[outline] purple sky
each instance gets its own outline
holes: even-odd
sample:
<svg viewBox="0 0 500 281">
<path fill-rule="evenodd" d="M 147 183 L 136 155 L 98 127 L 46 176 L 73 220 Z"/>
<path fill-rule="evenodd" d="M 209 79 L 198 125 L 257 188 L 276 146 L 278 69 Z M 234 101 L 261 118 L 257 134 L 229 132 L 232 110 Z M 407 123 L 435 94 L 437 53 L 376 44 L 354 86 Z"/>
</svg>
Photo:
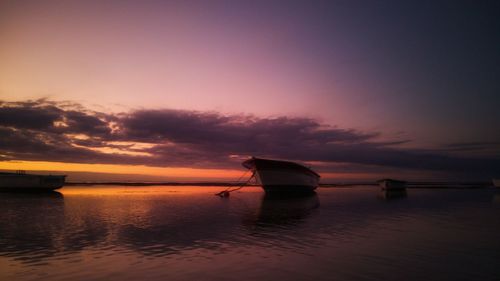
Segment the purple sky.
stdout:
<svg viewBox="0 0 500 281">
<path fill-rule="evenodd" d="M 227 160 L 230 155 L 258 155 L 319 163 L 322 170 L 333 173 L 338 168 L 362 172 L 386 172 L 390 168 L 461 173 L 470 171 L 470 178 L 487 178 L 499 173 L 500 141 L 500 92 L 500 38 L 500 4 L 495 1 L 283 1 L 126 1 L 2 1 L 0 7 L 0 98 L 4 102 L 0 109 L 0 128 L 5 137 L 0 144 L 0 153 L 5 159 L 63 161 L 94 155 L 96 163 L 114 163 L 118 161 L 157 166 L 190 166 L 183 159 L 191 159 L 190 165 L 198 167 L 234 168 L 237 161 Z M 47 137 L 71 151 L 22 155 L 5 136 L 13 137 L 13 132 L 24 137 L 43 135 L 40 145 L 46 145 Z M 95 146 L 112 150 L 112 141 L 150 143 L 140 148 L 139 155 L 121 155 L 96 150 Z M 49 123 L 63 117 L 75 120 L 64 132 Z M 70 115 L 64 101 L 79 105 Z M 36 114 L 49 114 L 48 122 L 35 118 Z M 111 121 L 123 126 L 109 132 Z M 73 139 L 78 134 L 97 139 Z"/>
</svg>

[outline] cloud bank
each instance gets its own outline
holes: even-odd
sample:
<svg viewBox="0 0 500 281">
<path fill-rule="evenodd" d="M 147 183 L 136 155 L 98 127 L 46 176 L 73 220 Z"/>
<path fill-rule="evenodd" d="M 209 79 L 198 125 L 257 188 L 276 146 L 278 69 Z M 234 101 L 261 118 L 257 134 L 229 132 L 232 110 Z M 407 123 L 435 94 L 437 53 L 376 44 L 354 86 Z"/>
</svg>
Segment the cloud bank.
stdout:
<svg viewBox="0 0 500 281">
<path fill-rule="evenodd" d="M 226 115 L 216 112 L 207 112 L 165 109 L 145 109 L 119 113 L 98 112 L 74 103 L 43 100 L 16 102 L 0 102 L 0 160 L 34 160 L 91 163 L 122 164 L 137 164 L 166 167 L 222 168 L 239 168 L 240 159 L 253 155 L 258 156 L 321 163 L 320 168 L 325 171 L 337 164 L 367 165 L 384 168 L 443 171 L 457 173 L 470 173 L 493 174 L 500 170 L 500 159 L 494 156 L 470 157 L 458 156 L 450 153 L 450 147 L 457 148 L 458 144 L 445 147 L 441 150 L 405 149 L 398 145 L 406 141 L 384 142 L 378 141 L 380 133 L 364 132 L 339 128 L 323 124 L 314 119 L 290 117 L 264 118 L 248 115 Z"/>
</svg>

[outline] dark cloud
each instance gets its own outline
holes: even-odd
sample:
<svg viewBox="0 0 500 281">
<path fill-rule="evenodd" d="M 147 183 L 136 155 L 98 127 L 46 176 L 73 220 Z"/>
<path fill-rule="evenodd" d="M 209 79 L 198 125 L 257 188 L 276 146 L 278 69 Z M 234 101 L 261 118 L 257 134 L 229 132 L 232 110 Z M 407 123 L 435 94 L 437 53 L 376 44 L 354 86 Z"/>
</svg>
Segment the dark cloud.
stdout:
<svg viewBox="0 0 500 281">
<path fill-rule="evenodd" d="M 62 104 L 44 100 L 15 103 L 4 102 L 0 104 L 0 154 L 3 159 L 58 161 L 93 163 L 142 164 L 156 166 L 166 166 L 236 168 L 241 160 L 230 156 L 237 155 L 245 157 L 251 155 L 305 161 L 328 163 L 347 163 L 387 168 L 446 171 L 491 174 L 500 169 L 500 158 L 492 156 L 471 158 L 450 154 L 448 149 L 464 147 L 451 145 L 439 151 L 397 148 L 409 140 L 400 140 L 380 142 L 378 133 L 368 133 L 328 126 L 309 118 L 261 118 L 249 115 L 223 115 L 219 113 L 178 110 L 140 110 L 116 114 L 91 111 L 77 104 Z"/>
<path fill-rule="evenodd" d="M 89 134 L 95 136 L 99 136 L 106 135 L 110 134 L 111 130 L 107 120 L 94 115 L 90 115 L 89 113 L 74 111 L 65 111 L 64 114 L 64 121 L 68 127 L 63 131 L 67 132 L 76 133 Z M 102 114 L 99 115 L 103 116 Z"/>
<path fill-rule="evenodd" d="M 0 126 L 9 127 L 14 127 L 20 129 L 48 129 L 52 127 L 54 122 L 60 118 L 61 112 L 59 108 L 52 106 L 40 106 L 28 104 L 24 104 L 20 106 L 11 106 L 6 103 L 2 103 L 0 109 Z"/>
<path fill-rule="evenodd" d="M 459 151 L 473 151 L 492 150 L 496 150 L 500 151 L 500 142 L 457 142 L 459 143 L 454 143 L 446 144 L 445 147 L 446 148 L 450 150 Z"/>
</svg>

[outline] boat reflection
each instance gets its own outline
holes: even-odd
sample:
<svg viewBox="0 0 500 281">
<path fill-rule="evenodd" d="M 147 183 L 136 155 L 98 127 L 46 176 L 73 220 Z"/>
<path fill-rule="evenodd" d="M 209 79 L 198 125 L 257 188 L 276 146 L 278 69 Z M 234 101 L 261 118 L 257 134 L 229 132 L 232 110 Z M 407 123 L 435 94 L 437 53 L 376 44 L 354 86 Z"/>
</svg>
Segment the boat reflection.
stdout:
<svg viewBox="0 0 500 281">
<path fill-rule="evenodd" d="M 35 263 L 43 261 L 45 258 L 53 256 L 57 253 L 58 241 L 54 241 L 54 237 L 60 237 L 64 232 L 64 198 L 62 194 L 58 192 L 53 191 L 41 193 L 0 193 L 0 209 L 2 213 L 0 221 L 0 256 L 23 257 L 23 262 L 28 263 Z"/>
<path fill-rule="evenodd" d="M 0 200 L 13 200 L 22 199 L 20 200 L 27 199 L 44 199 L 48 198 L 61 199 L 63 198 L 63 194 L 57 191 L 46 191 L 44 192 L 0 192 Z M 48 202 L 46 201 L 41 200 L 37 201 L 34 201 L 39 203 L 44 202 Z"/>
<path fill-rule="evenodd" d="M 267 227 L 289 225 L 294 225 L 303 221 L 310 216 L 312 212 L 320 206 L 318 195 L 316 193 L 312 193 L 306 196 L 282 196 L 284 195 L 277 196 L 270 194 L 265 194 L 262 199 L 261 205 L 257 213 L 255 224 L 258 226 L 263 226 Z"/>
<path fill-rule="evenodd" d="M 379 192 L 377 197 L 384 200 L 389 200 L 406 198 L 407 197 L 407 193 L 406 189 L 401 189 L 391 190 L 385 189 L 387 190 L 382 190 Z"/>
<path fill-rule="evenodd" d="M 500 193 L 497 192 L 493 197 L 493 200 L 492 201 L 497 204 L 500 204 Z"/>
</svg>

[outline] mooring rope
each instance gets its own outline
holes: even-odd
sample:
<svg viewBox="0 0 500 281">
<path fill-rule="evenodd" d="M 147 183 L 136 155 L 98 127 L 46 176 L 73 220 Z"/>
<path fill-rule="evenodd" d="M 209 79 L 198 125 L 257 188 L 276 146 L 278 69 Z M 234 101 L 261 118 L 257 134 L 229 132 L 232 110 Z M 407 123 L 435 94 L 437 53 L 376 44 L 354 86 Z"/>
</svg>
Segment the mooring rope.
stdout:
<svg viewBox="0 0 500 281">
<path fill-rule="evenodd" d="M 238 190 L 242 188 L 247 185 L 250 181 L 255 175 L 255 171 L 253 171 L 251 176 L 243 183 L 238 186 L 237 188 L 231 189 L 231 187 L 228 187 L 227 189 L 215 194 L 216 195 L 222 197 L 228 197 L 230 193 Z M 251 170 L 247 170 L 243 175 L 239 177 L 239 179 L 235 182 L 238 182 Z"/>
</svg>

